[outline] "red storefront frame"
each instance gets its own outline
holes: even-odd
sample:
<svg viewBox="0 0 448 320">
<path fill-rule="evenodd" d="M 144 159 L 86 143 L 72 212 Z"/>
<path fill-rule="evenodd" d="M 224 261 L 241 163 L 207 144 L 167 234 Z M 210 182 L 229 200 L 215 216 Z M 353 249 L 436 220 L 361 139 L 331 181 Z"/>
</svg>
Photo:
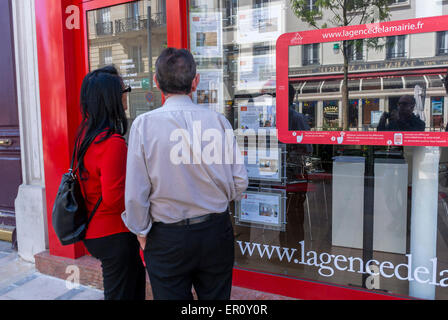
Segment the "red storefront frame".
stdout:
<svg viewBox="0 0 448 320">
<path fill-rule="evenodd" d="M 35 0 L 37 46 L 39 70 L 40 93 L 46 196 L 49 245 L 50 255 L 75 259 L 87 254 L 84 246 L 80 243 L 68 246 L 62 246 L 57 238 L 51 225 L 51 212 L 62 174 L 68 170 L 76 129 L 81 119 L 79 108 L 79 93 L 82 80 L 88 69 L 88 56 L 86 15 L 87 11 L 134 1 L 132 0 Z M 242 287 L 302 299 L 371 299 L 378 300 L 407 298 L 342 286 L 317 282 L 248 270 L 234 268 L 233 285 Z M 188 0 L 167 0 L 167 27 L 168 47 L 189 48 L 188 9 Z M 66 28 L 66 20 L 74 11 L 65 11 L 73 5 L 79 8 L 80 28 L 70 29 Z"/>
</svg>

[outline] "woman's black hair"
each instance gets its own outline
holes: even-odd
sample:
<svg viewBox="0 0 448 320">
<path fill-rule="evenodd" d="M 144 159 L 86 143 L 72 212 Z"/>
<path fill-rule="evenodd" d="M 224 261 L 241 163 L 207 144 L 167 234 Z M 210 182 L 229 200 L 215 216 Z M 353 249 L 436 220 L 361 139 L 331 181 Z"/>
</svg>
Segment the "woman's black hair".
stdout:
<svg viewBox="0 0 448 320">
<path fill-rule="evenodd" d="M 94 143 L 99 143 L 107 139 L 113 134 L 125 135 L 128 128 L 128 123 L 122 101 L 123 89 L 123 82 L 117 70 L 114 66 L 107 66 L 88 73 L 85 77 L 82 83 L 80 100 L 82 119 L 80 126 L 79 126 L 75 143 L 76 149 L 76 158 L 79 168 L 79 176 L 86 172 L 83 159 L 88 148 L 100 133 L 107 132 L 100 140 Z"/>
</svg>

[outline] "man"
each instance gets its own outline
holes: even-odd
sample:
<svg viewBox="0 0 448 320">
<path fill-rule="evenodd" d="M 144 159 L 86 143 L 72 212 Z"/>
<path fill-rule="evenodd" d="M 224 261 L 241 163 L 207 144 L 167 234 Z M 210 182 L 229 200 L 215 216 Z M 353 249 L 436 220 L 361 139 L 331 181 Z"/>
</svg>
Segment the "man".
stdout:
<svg viewBox="0 0 448 320">
<path fill-rule="evenodd" d="M 309 144 L 287 144 L 287 168 L 286 172 L 287 178 L 288 204 L 286 230 L 280 234 L 280 244 L 284 247 L 295 247 L 300 241 L 304 240 L 304 201 L 305 203 L 308 184 L 308 175 L 305 166 L 305 157 L 311 154 L 314 148 Z M 294 107 L 294 99 L 296 92 L 293 86 L 289 83 L 289 99 L 288 130 L 306 131 L 310 130 L 307 120 L 304 115 L 296 111 Z"/>
<path fill-rule="evenodd" d="M 234 255 L 234 236 L 228 209 L 229 201 L 240 199 L 248 184 L 247 173 L 230 124 L 224 116 L 192 102 L 191 96 L 198 86 L 200 76 L 196 74 L 196 64 L 190 52 L 167 47 L 156 60 L 155 83 L 166 99 L 163 107 L 144 114 L 135 119 L 130 132 L 128 150 L 125 199 L 126 211 L 122 216 L 128 228 L 137 235 L 142 248 L 155 299 L 192 300 L 192 285 L 200 299 L 230 299 Z"/>
<path fill-rule="evenodd" d="M 398 105 L 398 110 L 390 113 L 384 112 L 380 119 L 377 131 L 425 131 L 425 122 L 423 121 L 413 113 L 415 106 L 416 102 L 414 97 L 409 95 L 405 95 L 399 98 Z"/>
</svg>

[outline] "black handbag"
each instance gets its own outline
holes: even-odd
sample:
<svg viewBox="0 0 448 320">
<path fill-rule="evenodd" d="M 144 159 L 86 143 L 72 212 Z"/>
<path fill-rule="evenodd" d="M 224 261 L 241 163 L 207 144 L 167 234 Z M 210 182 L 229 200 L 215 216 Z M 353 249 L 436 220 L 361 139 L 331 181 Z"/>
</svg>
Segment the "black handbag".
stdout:
<svg viewBox="0 0 448 320">
<path fill-rule="evenodd" d="M 101 196 L 89 217 L 81 189 L 80 183 L 76 174 L 79 164 L 74 170 L 73 168 L 76 154 L 76 147 L 75 145 L 69 171 L 63 175 L 54 204 L 52 214 L 52 224 L 56 234 L 62 245 L 68 245 L 73 244 L 84 239 L 86 234 L 87 228 L 102 200 L 102 196 Z"/>
</svg>

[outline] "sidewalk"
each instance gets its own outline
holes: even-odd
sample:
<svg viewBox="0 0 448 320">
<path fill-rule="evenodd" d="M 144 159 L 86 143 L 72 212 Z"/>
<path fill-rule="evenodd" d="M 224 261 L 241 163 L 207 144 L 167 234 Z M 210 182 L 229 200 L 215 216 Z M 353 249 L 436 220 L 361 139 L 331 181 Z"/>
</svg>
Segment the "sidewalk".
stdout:
<svg viewBox="0 0 448 320">
<path fill-rule="evenodd" d="M 0 300 L 104 300 L 103 292 L 94 288 L 80 285 L 79 287 L 74 289 L 68 288 L 65 281 L 39 273 L 35 268 L 34 264 L 26 262 L 19 257 L 16 251 L 12 250 L 9 242 L 0 241 Z"/>
</svg>

